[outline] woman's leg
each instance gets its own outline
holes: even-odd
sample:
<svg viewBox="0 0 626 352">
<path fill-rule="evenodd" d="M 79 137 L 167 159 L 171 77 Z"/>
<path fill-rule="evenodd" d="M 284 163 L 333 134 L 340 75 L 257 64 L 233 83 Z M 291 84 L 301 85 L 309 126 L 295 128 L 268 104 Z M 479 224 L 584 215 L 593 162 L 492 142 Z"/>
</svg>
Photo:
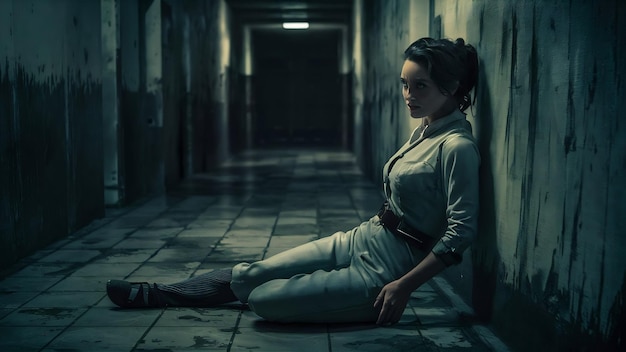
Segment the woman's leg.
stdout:
<svg viewBox="0 0 626 352">
<path fill-rule="evenodd" d="M 136 283 L 120 280 L 110 280 L 107 284 L 107 293 L 112 302 L 121 307 L 129 308 L 158 307 L 170 306 L 175 307 L 207 307 L 219 305 L 237 300 L 230 287 L 232 267 L 225 269 L 217 269 L 173 284 L 147 283 Z"/>
<path fill-rule="evenodd" d="M 233 267 L 231 288 L 240 301 L 247 302 L 248 296 L 252 290 L 266 282 L 276 279 L 287 279 L 299 274 L 309 274 L 319 270 L 328 271 L 346 267 L 351 263 L 353 235 L 355 230 L 347 232 L 337 232 L 331 236 L 307 243 L 277 254 L 267 259 L 252 263 L 240 263 Z"/>
<path fill-rule="evenodd" d="M 310 273 L 318 269 L 330 270 L 335 268 L 347 266 L 349 262 L 350 235 L 340 232 L 331 236 L 307 243 L 276 255 L 266 260 L 250 264 L 246 263 L 239 264 L 233 269 L 220 269 L 172 284 L 131 283 L 120 280 L 110 280 L 107 285 L 107 294 L 114 303 L 122 307 L 146 307 L 181 306 L 204 307 L 213 306 L 234 301 L 241 297 L 247 298 L 249 291 L 266 281 L 277 278 L 287 278 L 300 273 Z M 243 295 L 235 295 L 231 289 L 231 278 L 235 287 L 245 291 Z"/>
<path fill-rule="evenodd" d="M 347 266 L 328 270 L 321 268 L 310 273 L 304 272 L 294 276 L 269 280 L 252 289 L 248 297 L 249 306 L 260 316 L 268 320 L 282 322 L 374 322 L 378 315 L 378 310 L 373 307 L 374 300 L 384 285 L 402 276 L 417 264 L 426 253 L 409 247 L 405 240 L 384 230 L 377 221 L 370 221 L 351 231 L 349 251 L 350 261 Z"/>
<path fill-rule="evenodd" d="M 232 278 L 232 268 L 219 269 L 193 277 L 178 283 L 170 284 L 155 284 L 163 300 L 167 301 L 169 306 L 204 307 L 214 306 L 238 300 L 230 288 L 230 282 Z"/>
<path fill-rule="evenodd" d="M 381 287 L 368 285 L 361 274 L 351 268 L 343 268 L 338 270 L 326 271 L 320 270 L 311 274 L 297 275 L 289 279 L 278 279 L 270 281 L 254 289 L 249 296 L 248 301 L 249 306 L 256 314 L 269 321 L 282 322 L 327 323 L 354 322 L 374 322 L 378 315 L 378 310 L 372 305 Z"/>
</svg>

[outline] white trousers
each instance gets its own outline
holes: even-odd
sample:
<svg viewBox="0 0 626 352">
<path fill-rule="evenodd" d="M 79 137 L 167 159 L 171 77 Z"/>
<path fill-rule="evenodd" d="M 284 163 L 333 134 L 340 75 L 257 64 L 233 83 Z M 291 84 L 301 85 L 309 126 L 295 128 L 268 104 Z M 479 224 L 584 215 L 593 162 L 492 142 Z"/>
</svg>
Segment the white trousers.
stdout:
<svg viewBox="0 0 626 352">
<path fill-rule="evenodd" d="M 337 232 L 331 236 L 307 243 L 258 262 L 237 264 L 233 269 L 231 287 L 236 296 L 243 302 L 247 302 L 254 312 L 267 320 L 282 322 L 374 322 L 377 318 L 379 311 L 373 307 L 374 300 L 384 285 L 402 276 L 414 267 L 427 254 L 412 247 L 405 241 L 382 227 L 377 216 L 373 218 L 348 232 Z"/>
</svg>

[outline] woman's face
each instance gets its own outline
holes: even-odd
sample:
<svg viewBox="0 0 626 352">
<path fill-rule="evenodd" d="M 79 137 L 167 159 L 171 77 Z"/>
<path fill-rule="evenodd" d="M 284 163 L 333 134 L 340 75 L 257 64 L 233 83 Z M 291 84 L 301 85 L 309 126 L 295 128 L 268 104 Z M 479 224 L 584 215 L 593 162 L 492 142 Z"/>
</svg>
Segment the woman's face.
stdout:
<svg viewBox="0 0 626 352">
<path fill-rule="evenodd" d="M 457 106 L 452 96 L 453 92 L 449 95 L 445 95 L 441 92 L 439 87 L 432 81 L 426 68 L 415 62 L 410 60 L 405 60 L 402 68 L 401 79 L 403 90 L 403 97 L 409 109 L 411 117 L 416 118 L 426 117 L 430 123 L 438 118 L 449 114 Z"/>
</svg>

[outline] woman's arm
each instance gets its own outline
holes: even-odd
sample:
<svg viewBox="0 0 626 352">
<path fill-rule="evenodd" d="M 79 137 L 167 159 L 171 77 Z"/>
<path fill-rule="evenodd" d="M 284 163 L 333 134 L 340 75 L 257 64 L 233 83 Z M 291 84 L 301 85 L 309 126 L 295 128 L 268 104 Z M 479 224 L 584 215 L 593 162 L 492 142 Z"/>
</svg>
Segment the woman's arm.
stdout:
<svg viewBox="0 0 626 352">
<path fill-rule="evenodd" d="M 447 229 L 442 237 L 428 254 L 416 267 L 400 278 L 385 285 L 376 299 L 374 306 L 381 309 L 377 324 L 386 325 L 398 322 L 400 319 L 413 291 L 447 267 L 460 262 L 463 251 L 469 246 L 476 234 L 478 207 L 478 167 L 480 160 L 475 143 L 470 138 L 449 138 L 442 147 L 442 175 L 444 191 L 447 200 L 446 215 L 448 223 Z"/>
<path fill-rule="evenodd" d="M 410 298 L 411 293 L 444 269 L 447 266 L 431 251 L 419 264 L 406 274 L 399 279 L 391 282 L 383 287 L 376 299 L 374 305 L 377 308 L 382 307 L 376 324 L 380 325 L 387 325 L 397 323 L 401 318 Z"/>
</svg>

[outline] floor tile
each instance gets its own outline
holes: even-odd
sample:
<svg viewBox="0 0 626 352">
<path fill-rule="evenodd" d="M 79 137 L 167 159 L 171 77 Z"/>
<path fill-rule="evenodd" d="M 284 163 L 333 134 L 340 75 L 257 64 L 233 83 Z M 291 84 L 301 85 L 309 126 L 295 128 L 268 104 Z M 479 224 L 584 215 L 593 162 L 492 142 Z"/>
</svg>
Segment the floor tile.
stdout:
<svg viewBox="0 0 626 352">
<path fill-rule="evenodd" d="M 118 352 L 131 351 L 146 329 L 145 327 L 134 327 L 127 326 L 123 327 L 72 327 L 65 331 L 50 343 L 44 351 L 64 351 L 62 350 L 75 351 L 78 347 L 82 351 L 113 351 Z"/>
<path fill-rule="evenodd" d="M 23 268 L 16 273 L 11 276 L 14 277 L 50 277 L 57 276 L 61 278 L 67 274 L 68 272 L 72 272 L 75 268 L 74 267 L 74 263 L 35 263 Z"/>
<path fill-rule="evenodd" d="M 116 263 L 114 258 L 110 258 L 105 262 L 95 262 L 84 266 L 78 269 L 71 274 L 71 277 L 81 277 L 116 278 L 123 278 L 132 272 L 141 265 L 141 262 L 131 263 Z"/>
<path fill-rule="evenodd" d="M 193 327 L 201 327 L 206 326 L 226 328 L 234 328 L 241 313 L 239 309 L 221 308 L 168 308 L 163 313 L 155 324 L 156 327 L 182 327 L 186 326 Z"/>
<path fill-rule="evenodd" d="M 187 237 L 180 235 L 175 238 L 169 241 L 165 248 L 204 248 L 208 250 L 212 248 L 221 240 L 222 236 L 217 237 L 195 236 Z"/>
<path fill-rule="evenodd" d="M 204 248 L 195 249 L 183 248 L 163 248 L 158 251 L 154 256 L 148 259 L 148 262 L 152 263 L 157 262 L 199 262 L 203 260 L 213 250 Z"/>
<path fill-rule="evenodd" d="M 216 231 L 221 230 L 224 232 L 230 227 L 233 221 L 229 219 L 214 219 L 198 218 L 187 225 L 186 229 L 211 229 Z"/>
<path fill-rule="evenodd" d="M 165 327 L 153 327 L 137 346 L 138 350 L 152 350 L 157 349 L 163 351 L 168 350 L 182 351 L 191 350 L 214 351 L 226 351 L 230 343 L 231 338 L 234 332 L 232 328 L 224 328 L 208 326 L 194 327 L 196 326 L 182 326 L 174 327 L 169 326 Z"/>
<path fill-rule="evenodd" d="M 46 308 L 50 307 L 75 308 L 89 307 L 95 304 L 104 297 L 105 293 L 104 290 L 97 292 L 44 292 L 25 304 L 23 307 L 34 308 Z"/>
<path fill-rule="evenodd" d="M 29 351 L 38 351 L 49 343 L 56 336 L 64 329 L 61 327 L 26 327 L 22 326 L 18 327 L 8 327 L 0 326 L 0 351 L 8 352 Z"/>
<path fill-rule="evenodd" d="M 413 307 L 415 313 L 423 326 L 442 325 L 442 324 L 449 325 L 457 325 L 461 324 L 458 312 L 450 307 L 440 308 L 437 307 L 431 308 Z"/>
<path fill-rule="evenodd" d="M 237 217 L 242 211 L 242 206 L 214 206 L 207 209 L 198 216 L 197 220 L 224 220 L 231 221 Z"/>
<path fill-rule="evenodd" d="M 130 230 L 128 229 L 99 229 L 85 236 L 75 239 L 63 247 L 63 249 L 90 249 L 109 248 L 126 237 Z"/>
<path fill-rule="evenodd" d="M 30 292 L 24 292 L 0 293 L 0 308 L 5 309 L 13 309 L 18 308 L 25 304 L 31 300 L 35 297 L 41 293 L 39 292 L 32 291 Z"/>
<path fill-rule="evenodd" d="M 115 220 L 104 226 L 104 228 L 111 229 L 132 229 L 141 227 L 148 223 L 153 218 L 150 216 L 123 216 Z"/>
<path fill-rule="evenodd" d="M 155 229 L 147 228 L 140 229 L 134 232 L 130 236 L 130 238 L 135 238 L 135 239 L 139 238 L 146 239 L 150 240 L 161 239 L 165 240 L 173 238 L 183 231 L 184 227 L 168 227 L 164 228 Z"/>
<path fill-rule="evenodd" d="M 119 242 L 111 248 L 116 249 L 157 249 L 163 247 L 168 241 L 168 239 L 155 239 L 133 238 L 128 238 Z"/>
<path fill-rule="evenodd" d="M 225 235 L 225 237 L 232 237 L 230 236 L 239 237 L 259 237 L 257 236 L 267 237 L 271 236 L 272 232 L 272 228 L 254 229 L 241 229 L 243 228 L 229 230 Z"/>
<path fill-rule="evenodd" d="M 345 352 L 349 351 L 368 352 L 392 352 L 415 351 L 438 351 L 435 347 L 431 348 L 424 344 L 423 338 L 419 334 L 418 330 L 414 327 L 399 328 L 395 326 L 387 327 L 377 327 L 374 325 L 364 325 L 360 326 L 355 324 L 353 325 L 347 325 L 343 328 L 335 328 L 331 327 L 330 334 L 331 347 L 333 352 Z"/>
<path fill-rule="evenodd" d="M 54 276 L 50 277 L 39 277 L 35 278 L 31 277 L 12 277 L 6 278 L 0 282 L 0 294 L 22 292 L 34 292 L 44 291 L 58 282 L 62 279 L 61 277 Z"/>
<path fill-rule="evenodd" d="M 118 249 L 114 250 L 111 250 L 102 258 L 95 261 L 94 264 L 121 263 L 140 263 L 145 261 L 155 254 L 158 249 Z"/>
<path fill-rule="evenodd" d="M 262 259 L 264 254 L 264 248 L 246 247 L 217 247 L 207 258 L 207 260 L 215 262 L 230 262 L 234 261 L 239 262 L 248 262 L 257 261 Z"/>
<path fill-rule="evenodd" d="M 293 352 L 295 347 L 300 352 L 318 352 L 329 351 L 329 343 L 326 328 L 318 329 L 307 327 L 300 329 L 291 329 L 288 327 L 282 326 L 275 329 L 239 328 L 238 332 L 235 336 L 232 347 L 230 351 L 261 351 L 284 352 Z"/>
<path fill-rule="evenodd" d="M 162 312 L 158 309 L 120 309 L 100 307 L 94 307 L 89 310 L 74 322 L 73 326 L 80 327 L 84 327 L 88 326 L 93 327 L 124 327 L 128 326 L 139 327 L 148 327 L 152 325 Z"/>
<path fill-rule="evenodd" d="M 184 227 L 192 221 L 190 220 L 179 220 L 168 218 L 158 218 L 153 220 L 146 225 L 146 228 L 165 228 Z"/>
<path fill-rule="evenodd" d="M 307 209 L 303 209 L 289 210 L 289 207 L 285 207 L 284 209 L 280 211 L 279 218 L 280 219 L 287 217 L 295 217 L 312 218 L 316 218 L 317 216 L 317 208 Z"/>
<path fill-rule="evenodd" d="M 71 276 L 58 281 L 55 285 L 48 289 L 48 292 L 59 292 L 57 291 L 65 292 L 69 291 L 74 292 L 102 292 L 106 284 L 108 277 L 92 277 Z"/>
<path fill-rule="evenodd" d="M 55 251 L 49 255 L 39 260 L 40 263 L 72 262 L 70 263 L 79 262 L 86 262 L 102 254 L 99 250 L 79 249 L 61 249 Z"/>
<path fill-rule="evenodd" d="M 480 341 L 475 337 L 467 334 L 462 328 L 450 327 L 429 327 L 427 328 L 421 328 L 420 332 L 426 341 L 426 343 L 431 343 L 440 349 L 446 351 L 450 350 L 457 351 L 469 350 L 474 351 L 489 351 L 489 349 Z"/>
<path fill-rule="evenodd" d="M 259 236 L 255 237 L 249 236 L 236 236 L 231 234 L 226 236 L 220 240 L 216 248 L 216 249 L 220 250 L 227 249 L 231 247 L 246 247 L 265 248 L 270 241 L 270 236 Z"/>
<path fill-rule="evenodd" d="M 146 278 L 148 282 L 153 282 L 167 283 L 179 281 L 190 277 L 200 264 L 199 260 L 194 262 L 153 262 L 145 263 L 129 276 L 127 280 L 130 281 L 143 281 L 138 278 Z M 173 279 L 175 281 L 169 281 Z"/>
<path fill-rule="evenodd" d="M 0 326 L 32 327 L 37 326 L 49 326 L 64 327 L 69 325 L 87 310 L 86 308 L 65 308 L 33 307 L 23 307 L 11 313 L 0 320 Z"/>
</svg>

